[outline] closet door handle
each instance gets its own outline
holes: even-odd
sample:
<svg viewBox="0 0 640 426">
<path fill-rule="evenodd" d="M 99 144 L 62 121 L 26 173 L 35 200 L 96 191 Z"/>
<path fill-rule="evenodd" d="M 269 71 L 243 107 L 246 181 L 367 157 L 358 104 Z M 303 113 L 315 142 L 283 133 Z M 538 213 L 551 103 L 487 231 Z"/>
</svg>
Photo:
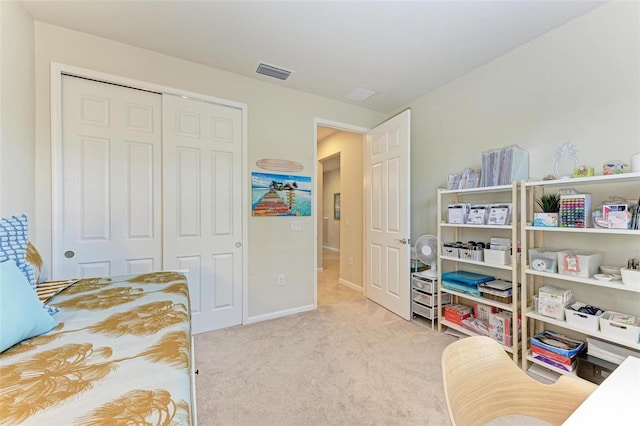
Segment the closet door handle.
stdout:
<svg viewBox="0 0 640 426">
<path fill-rule="evenodd" d="M 70 250 L 64 253 L 64 256 L 69 259 L 73 258 L 75 256 L 75 252 Z"/>
</svg>

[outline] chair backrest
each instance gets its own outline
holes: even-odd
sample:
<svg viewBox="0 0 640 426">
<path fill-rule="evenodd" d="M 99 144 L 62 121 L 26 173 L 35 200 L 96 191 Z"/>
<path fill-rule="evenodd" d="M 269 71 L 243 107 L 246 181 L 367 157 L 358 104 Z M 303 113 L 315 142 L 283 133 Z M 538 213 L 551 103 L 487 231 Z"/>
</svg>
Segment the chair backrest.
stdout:
<svg viewBox="0 0 640 426">
<path fill-rule="evenodd" d="M 498 343 L 486 336 L 474 336 L 459 340 L 449 345 L 442 354 L 442 367 L 445 398 L 452 423 L 461 426 L 483 425 L 495 418 L 507 415 L 525 415 L 538 418 L 553 424 L 561 424 L 598 386 L 581 379 L 563 376 L 555 383 L 550 385 L 543 384 L 530 377 L 515 364 Z"/>
</svg>

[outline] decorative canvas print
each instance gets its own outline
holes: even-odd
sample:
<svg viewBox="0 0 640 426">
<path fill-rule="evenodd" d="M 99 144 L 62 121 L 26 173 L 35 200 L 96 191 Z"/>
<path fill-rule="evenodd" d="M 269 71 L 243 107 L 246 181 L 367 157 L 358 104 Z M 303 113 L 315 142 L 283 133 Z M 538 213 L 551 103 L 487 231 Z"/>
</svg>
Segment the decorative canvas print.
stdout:
<svg viewBox="0 0 640 426">
<path fill-rule="evenodd" d="M 311 177 L 307 176 L 299 176 L 252 172 L 252 216 L 311 216 Z"/>
</svg>

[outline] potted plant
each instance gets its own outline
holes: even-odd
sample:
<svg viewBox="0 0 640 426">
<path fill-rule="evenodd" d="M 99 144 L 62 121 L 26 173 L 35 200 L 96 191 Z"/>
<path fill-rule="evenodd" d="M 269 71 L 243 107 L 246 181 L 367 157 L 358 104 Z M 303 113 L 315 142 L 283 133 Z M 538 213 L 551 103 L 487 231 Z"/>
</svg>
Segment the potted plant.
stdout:
<svg viewBox="0 0 640 426">
<path fill-rule="evenodd" d="M 542 212 L 535 212 L 533 226 L 551 227 L 558 227 L 558 218 L 560 207 L 560 194 L 545 194 L 535 201 L 542 210 Z"/>
</svg>

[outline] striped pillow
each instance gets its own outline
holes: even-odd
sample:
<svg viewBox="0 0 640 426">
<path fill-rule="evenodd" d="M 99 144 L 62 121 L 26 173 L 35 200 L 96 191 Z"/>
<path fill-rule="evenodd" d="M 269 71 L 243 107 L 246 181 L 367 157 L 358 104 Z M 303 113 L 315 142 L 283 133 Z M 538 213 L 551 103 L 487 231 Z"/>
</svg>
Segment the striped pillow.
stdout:
<svg viewBox="0 0 640 426">
<path fill-rule="evenodd" d="M 28 240 L 28 216 L 25 214 L 21 214 L 0 218 L 0 263 L 9 260 L 14 260 L 20 271 L 24 274 L 32 288 L 35 290 L 36 283 L 33 271 L 26 259 L 26 251 Z"/>
</svg>

